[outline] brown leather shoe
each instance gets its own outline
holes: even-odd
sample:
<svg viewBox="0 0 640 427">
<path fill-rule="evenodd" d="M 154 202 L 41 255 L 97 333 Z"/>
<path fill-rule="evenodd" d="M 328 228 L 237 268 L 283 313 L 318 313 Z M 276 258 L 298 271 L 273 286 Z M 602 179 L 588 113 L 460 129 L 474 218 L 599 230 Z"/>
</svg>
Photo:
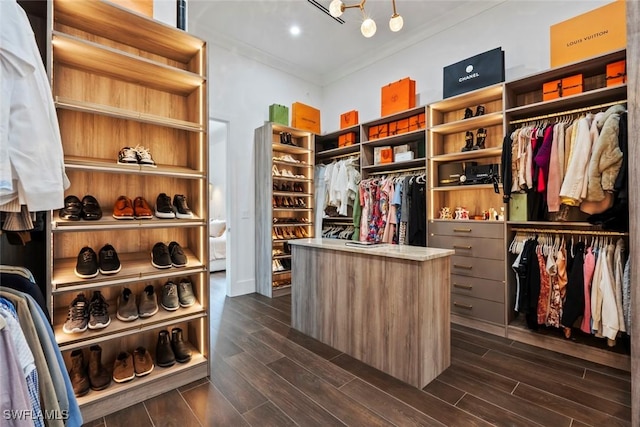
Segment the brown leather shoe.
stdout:
<svg viewBox="0 0 640 427">
<path fill-rule="evenodd" d="M 121 383 L 129 381 L 135 378 L 133 359 L 132 355 L 127 352 L 120 352 L 117 357 L 114 363 L 113 376 L 113 380 L 118 383 Z"/>
<path fill-rule="evenodd" d="M 122 195 L 116 200 L 113 211 L 113 217 L 116 219 L 123 219 L 127 220 L 130 219 L 134 219 L 134 212 L 133 205 L 130 199 L 126 196 Z"/>
<path fill-rule="evenodd" d="M 153 218 L 153 212 L 150 207 L 146 200 L 142 197 L 139 196 L 134 199 L 133 205 L 134 211 L 134 215 L 135 219 L 149 219 Z"/>
<path fill-rule="evenodd" d="M 75 396 L 79 397 L 88 393 L 90 389 L 90 383 L 84 363 L 83 353 L 81 349 L 71 351 L 71 362 L 72 366 L 69 375 Z"/>
<path fill-rule="evenodd" d="M 134 364 L 135 376 L 144 376 L 153 371 L 154 365 L 152 358 L 149 352 L 143 347 L 137 347 L 134 351 L 133 358 Z"/>
</svg>

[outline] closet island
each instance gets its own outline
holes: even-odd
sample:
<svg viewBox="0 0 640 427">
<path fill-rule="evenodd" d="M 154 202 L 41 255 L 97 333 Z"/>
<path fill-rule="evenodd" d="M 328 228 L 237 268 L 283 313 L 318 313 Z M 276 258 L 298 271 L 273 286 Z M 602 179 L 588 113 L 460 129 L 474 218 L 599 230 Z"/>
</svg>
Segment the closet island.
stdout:
<svg viewBox="0 0 640 427">
<path fill-rule="evenodd" d="M 292 255 L 292 327 L 392 376 L 419 388 L 423 388 L 450 365 L 450 256 L 454 254 L 454 250 L 399 245 L 381 244 L 370 247 L 355 247 L 334 239 L 314 238 L 291 241 Z"/>
</svg>

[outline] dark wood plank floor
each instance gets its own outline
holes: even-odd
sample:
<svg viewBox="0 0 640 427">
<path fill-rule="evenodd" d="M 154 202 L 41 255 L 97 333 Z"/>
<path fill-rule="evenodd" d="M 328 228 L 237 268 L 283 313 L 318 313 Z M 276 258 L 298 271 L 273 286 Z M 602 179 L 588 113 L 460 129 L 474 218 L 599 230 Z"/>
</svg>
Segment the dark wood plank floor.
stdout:
<svg viewBox="0 0 640 427">
<path fill-rule="evenodd" d="M 224 297 L 224 274 L 213 274 L 212 279 L 212 360 L 211 377 L 182 387 L 88 424 L 95 427 L 168 426 L 322 426 L 342 425 L 359 426 L 568 426 L 631 426 L 630 377 L 629 373 L 454 325 L 452 329 L 452 366 L 422 390 L 412 387 L 290 328 L 290 296 L 272 300 L 255 294 L 232 298 Z"/>
</svg>

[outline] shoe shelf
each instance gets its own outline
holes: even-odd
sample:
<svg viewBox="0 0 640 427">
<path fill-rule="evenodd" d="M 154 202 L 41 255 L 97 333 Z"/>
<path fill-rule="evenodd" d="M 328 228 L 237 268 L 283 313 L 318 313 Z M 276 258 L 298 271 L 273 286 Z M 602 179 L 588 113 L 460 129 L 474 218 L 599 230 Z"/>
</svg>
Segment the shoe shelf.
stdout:
<svg viewBox="0 0 640 427">
<path fill-rule="evenodd" d="M 61 351 L 72 350 L 106 342 L 110 340 L 170 326 L 180 322 L 187 322 L 207 316 L 206 310 L 199 302 L 190 307 L 180 308 L 175 311 L 167 311 L 160 307 L 157 313 L 150 317 L 127 322 L 119 320 L 116 316 L 116 302 L 112 300 L 109 304 L 109 312 L 112 322 L 105 328 L 93 330 L 88 329 L 84 332 L 69 334 L 65 333 L 62 328 L 67 316 L 67 310 L 58 310 L 54 315 L 54 323 L 53 327 L 55 336 Z"/>
<path fill-rule="evenodd" d="M 52 41 L 55 61 L 64 64 L 97 74 L 159 90 L 186 96 L 190 95 L 205 82 L 205 78 L 200 75 L 164 64 L 126 52 L 53 30 Z"/>
<path fill-rule="evenodd" d="M 291 254 L 281 254 L 279 255 L 273 255 L 273 259 L 291 259 Z"/>
<path fill-rule="evenodd" d="M 445 123 L 431 127 L 429 130 L 434 133 L 444 135 L 456 133 L 476 128 L 493 126 L 502 124 L 503 120 L 503 112 L 495 112 L 492 113 L 466 119 Z"/>
<path fill-rule="evenodd" d="M 400 145 L 416 141 L 424 141 L 426 133 L 426 129 L 417 130 L 400 134 L 366 141 L 364 141 L 360 144 L 364 147 L 374 147 L 390 145 Z"/>
<path fill-rule="evenodd" d="M 403 169 L 422 168 L 426 168 L 426 158 L 418 158 L 412 160 L 382 164 L 377 165 L 363 166 L 361 168 L 363 172 L 371 173 L 374 172 L 383 172 L 387 171 L 392 174 L 394 170 Z"/>
<path fill-rule="evenodd" d="M 66 292 L 119 285 L 147 280 L 160 279 L 170 277 L 192 275 L 206 270 L 206 267 L 189 248 L 182 248 L 188 260 L 187 266 L 178 268 L 174 267 L 163 269 L 158 269 L 151 264 L 151 248 L 148 252 L 128 253 L 118 254 L 121 264 L 121 271 L 112 275 L 105 275 L 99 274 L 95 278 L 85 279 L 77 277 L 74 273 L 75 266 L 77 261 L 75 257 L 71 258 L 55 259 L 51 284 L 53 293 Z"/>
<path fill-rule="evenodd" d="M 289 208 L 281 207 L 272 208 L 274 212 L 309 212 L 313 210 L 313 208 Z"/>
<path fill-rule="evenodd" d="M 296 182 L 312 182 L 313 180 L 309 178 L 288 177 L 287 177 L 287 176 L 272 175 L 273 180 L 278 180 Z"/>
<path fill-rule="evenodd" d="M 433 112 L 443 112 L 463 109 L 468 107 L 470 108 L 480 104 L 484 104 L 497 99 L 502 100 L 504 84 L 500 83 L 495 85 L 469 92 L 435 102 L 429 105 L 429 109 Z"/>
<path fill-rule="evenodd" d="M 54 218 L 52 222 L 52 232 L 83 231 L 96 231 L 115 230 L 145 228 L 188 227 L 205 226 L 207 222 L 196 216 L 190 219 L 160 219 L 156 217 L 149 219 L 118 220 L 112 217 L 112 211 L 103 211 L 103 215 L 100 220 L 92 221 L 81 220 L 77 221 L 66 220 L 58 218 Z"/>
<path fill-rule="evenodd" d="M 297 192 L 276 191 L 272 192 L 273 196 L 281 196 L 300 197 L 309 197 L 313 196 L 313 194 L 304 192 Z"/>
<path fill-rule="evenodd" d="M 295 154 L 307 154 L 312 153 L 312 150 L 306 148 L 284 144 L 279 143 L 273 143 L 272 149 L 276 153 Z"/>
<path fill-rule="evenodd" d="M 502 151 L 502 147 L 491 147 L 493 148 L 488 148 L 464 152 L 460 152 L 437 155 L 430 157 L 430 160 L 434 162 L 442 162 L 461 161 L 470 160 L 488 157 L 494 157 L 501 156 Z"/>
<path fill-rule="evenodd" d="M 148 399 L 169 390 L 175 389 L 176 384 L 187 384 L 208 376 L 208 360 L 194 348 L 190 347 L 192 354 L 191 360 L 186 363 L 177 363 L 170 367 L 163 368 L 155 365 L 153 371 L 145 376 L 135 378 L 129 382 L 121 383 L 112 382 L 106 389 L 99 391 L 91 390 L 87 395 L 76 398 L 82 410 L 83 416 L 86 420 L 92 420 L 130 406 L 134 402 Z"/>
<path fill-rule="evenodd" d="M 204 44 L 201 40 L 183 31 L 125 9 L 113 3 L 103 1 L 81 2 L 74 0 L 55 0 L 55 22 L 70 26 L 125 44 L 130 44 L 133 39 L 137 48 L 187 64 L 202 48 Z"/>
<path fill-rule="evenodd" d="M 279 160 L 275 160 L 274 159 L 273 164 L 293 167 L 304 168 L 311 168 L 314 167 L 310 165 L 305 163 L 292 162 Z"/>
<path fill-rule="evenodd" d="M 87 158 L 76 156 L 64 156 L 65 168 L 72 170 L 77 170 L 95 172 L 102 172 L 120 174 L 135 174 L 165 176 L 174 178 L 197 179 L 206 179 L 206 173 L 189 168 L 179 166 L 165 165 L 157 165 L 156 167 L 144 166 L 138 164 L 126 165 L 119 164 L 114 160 L 106 161 L 108 160 Z"/>
<path fill-rule="evenodd" d="M 114 107 L 107 105 L 100 104 L 75 100 L 59 96 L 55 96 L 55 103 L 56 108 L 84 113 L 100 115 L 120 119 L 127 120 L 165 127 L 193 132 L 205 132 L 204 127 L 197 123 L 165 117 L 157 115 Z"/>
<path fill-rule="evenodd" d="M 297 222 L 295 223 L 275 223 L 274 222 L 273 227 L 297 227 L 301 226 L 302 227 L 309 226 L 313 226 L 313 223 Z"/>
</svg>

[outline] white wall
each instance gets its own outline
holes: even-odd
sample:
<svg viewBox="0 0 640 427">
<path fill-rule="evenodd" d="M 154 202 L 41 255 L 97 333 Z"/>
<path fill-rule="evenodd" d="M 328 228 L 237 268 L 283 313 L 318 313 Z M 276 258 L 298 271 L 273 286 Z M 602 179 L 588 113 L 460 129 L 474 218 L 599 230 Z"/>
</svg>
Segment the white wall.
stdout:
<svg viewBox="0 0 640 427">
<path fill-rule="evenodd" d="M 177 23 L 177 5 L 176 0 L 154 0 L 153 17 L 155 19 L 175 27 Z"/>
<path fill-rule="evenodd" d="M 593 0 L 574 1 L 509 0 L 483 12 L 458 25 L 424 40 L 386 59 L 331 84 L 323 89 L 322 117 L 323 131 L 339 130 L 339 114 L 354 109 L 358 109 L 360 122 L 372 120 L 380 117 L 380 88 L 384 85 L 408 76 L 416 81 L 417 105 L 424 105 L 442 99 L 443 67 L 477 54 L 501 46 L 505 52 L 506 81 L 511 80 L 544 70 L 549 69 L 549 30 L 550 26 L 610 2 Z"/>
<path fill-rule="evenodd" d="M 229 286 L 228 294 L 232 296 L 255 292 L 255 273 L 254 250 L 255 246 L 254 179 L 254 153 L 253 144 L 255 128 L 262 126 L 268 119 L 268 106 L 274 103 L 290 106 L 293 102 L 298 101 L 316 106 L 321 104 L 321 89 L 317 86 L 237 54 L 209 42 L 208 46 L 209 64 L 209 91 L 210 95 L 209 116 L 225 120 L 229 122 L 229 142 L 227 146 L 227 190 L 230 194 L 227 219 L 230 245 L 229 256 L 231 265 L 227 272 Z"/>
<path fill-rule="evenodd" d="M 209 190 L 209 217 L 213 219 L 227 219 L 226 204 L 227 195 L 226 188 L 227 165 L 226 156 L 228 133 L 228 122 L 211 119 L 209 121 L 209 181 L 210 185 Z"/>
</svg>

